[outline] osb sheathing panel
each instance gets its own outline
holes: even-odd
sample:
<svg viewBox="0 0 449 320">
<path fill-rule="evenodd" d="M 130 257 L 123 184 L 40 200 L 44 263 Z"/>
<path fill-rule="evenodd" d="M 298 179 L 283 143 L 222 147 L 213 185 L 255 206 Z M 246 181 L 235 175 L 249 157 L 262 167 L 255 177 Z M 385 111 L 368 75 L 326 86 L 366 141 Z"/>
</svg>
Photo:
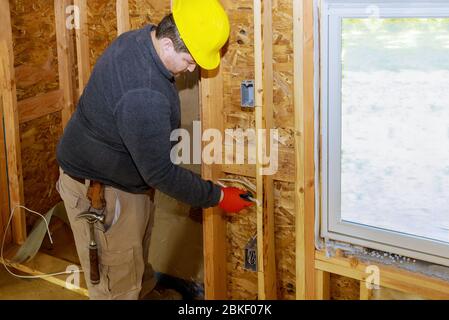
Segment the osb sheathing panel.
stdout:
<svg viewBox="0 0 449 320">
<path fill-rule="evenodd" d="M 161 19 L 167 14 L 170 13 L 170 0 L 161 0 L 157 1 L 153 0 L 129 0 L 129 5 L 130 19 L 131 29 L 137 29 L 142 27 L 148 24 L 158 24 Z"/>
<path fill-rule="evenodd" d="M 15 74 L 17 86 L 17 99 L 21 100 L 54 90 L 58 88 L 58 75 L 57 52 L 55 28 L 55 18 L 53 1 L 45 0 L 10 0 L 11 20 L 13 36 L 14 58 Z"/>
<path fill-rule="evenodd" d="M 224 128 L 239 128 L 246 129 L 255 127 L 254 112 L 243 112 L 240 107 L 240 82 L 247 79 L 254 79 L 254 57 L 253 44 L 254 40 L 253 23 L 253 2 L 249 0 L 222 2 L 229 16 L 231 31 L 229 41 L 224 51 L 224 56 L 222 60 L 224 100 L 223 114 Z M 257 226 L 256 221 L 256 209 L 252 207 L 229 217 L 227 225 L 227 283 L 228 299 L 257 299 L 258 294 L 257 273 L 244 268 L 245 247 L 250 239 L 256 235 Z M 242 178 L 238 176 L 229 176 L 229 178 Z M 249 180 L 255 185 L 255 179 Z"/>
<path fill-rule="evenodd" d="M 359 300 L 360 296 L 360 282 L 357 280 L 334 274 L 331 274 L 330 279 L 330 295 L 332 300 Z"/>
<path fill-rule="evenodd" d="M 228 45 L 225 49 L 225 53 L 222 62 L 224 85 L 224 116 L 225 128 L 254 128 L 255 124 L 253 112 L 243 112 L 240 107 L 240 84 L 243 80 L 254 79 L 254 59 L 253 44 L 254 40 L 253 19 L 253 1 L 249 0 L 241 1 L 222 1 L 228 14 L 231 26 L 231 31 Z"/>
<path fill-rule="evenodd" d="M 117 36 L 116 2 L 117 1 L 101 0 L 87 0 L 88 12 L 88 30 L 90 54 L 90 64 L 92 68 L 97 60 L 102 54 L 104 51 Z"/>
<path fill-rule="evenodd" d="M 104 51 L 117 36 L 116 2 L 104 0 L 88 0 L 88 20 L 90 56 L 90 63 L 92 67 Z M 158 0 L 160 1 L 150 0 L 141 1 L 135 0 L 129 0 L 129 12 L 131 29 L 135 29 L 140 28 L 149 23 L 158 24 L 163 17 L 170 12 L 170 0 Z"/>
<path fill-rule="evenodd" d="M 45 213 L 58 202 L 61 201 L 55 185 L 59 175 L 58 166 L 56 160 L 56 146 L 59 138 L 62 134 L 61 116 L 60 112 L 56 112 L 25 123 L 20 125 L 21 151 L 23 170 L 23 178 L 25 206 L 40 213 Z M 33 215 L 29 215 L 27 219 L 27 228 L 31 227 L 36 219 Z"/>
<path fill-rule="evenodd" d="M 274 204 L 275 222 L 276 270 L 278 293 L 278 299 L 295 299 L 295 243 L 294 239 L 295 229 L 295 219 L 293 202 L 294 192 L 294 184 L 282 182 L 274 182 L 274 193 L 275 199 Z M 256 212 L 254 206 L 238 214 L 230 215 L 227 220 L 227 254 L 228 272 L 227 276 L 228 282 L 228 297 L 231 299 L 257 299 L 257 273 L 244 269 L 244 262 L 245 248 L 251 238 L 256 235 Z M 233 175 L 227 175 L 227 178 L 241 179 L 241 177 Z M 248 181 L 255 184 L 255 179 L 244 178 Z M 232 186 L 243 187 L 239 184 L 227 184 Z"/>
<path fill-rule="evenodd" d="M 294 197 L 294 183 L 278 182 L 274 182 L 274 188 L 275 240 L 275 245 L 276 251 L 275 253 L 279 299 L 295 299 L 295 243 L 295 220 Z"/>
<path fill-rule="evenodd" d="M 294 118 L 293 95 L 293 49 L 292 45 L 293 33 L 293 18 L 292 0 L 284 1 L 273 0 L 273 87 L 274 91 L 273 96 L 274 122 L 274 126 L 279 129 L 280 139 L 281 146 L 294 149 Z"/>
<path fill-rule="evenodd" d="M 254 206 L 244 210 L 238 214 L 229 215 L 227 219 L 227 228 L 226 232 L 227 236 L 227 281 L 228 297 L 231 299 L 249 299 L 253 300 L 257 299 L 257 294 L 258 290 L 257 283 L 257 273 L 244 268 L 245 247 L 250 239 L 255 236 L 257 227 L 256 222 L 256 211 Z M 240 179 L 240 176 L 227 175 L 226 178 Z M 228 186 L 243 187 L 239 184 L 227 183 Z M 255 179 L 246 179 L 254 185 Z"/>
<path fill-rule="evenodd" d="M 59 88 L 56 36 L 55 31 L 55 18 L 53 1 L 43 0 L 11 0 L 10 5 L 14 55 L 15 74 L 17 85 L 17 100 L 21 100 L 39 95 Z M 21 124 L 19 128 L 20 132 L 24 196 L 25 206 L 33 210 L 44 213 L 60 200 L 59 196 L 55 188 L 58 175 L 58 168 L 55 157 L 55 151 L 57 142 L 62 132 L 60 113 L 55 113 Z M 31 227 L 36 219 L 35 215 L 27 215 L 27 230 Z"/>
<path fill-rule="evenodd" d="M 240 85 L 243 80 L 254 79 L 254 53 L 253 0 L 235 1 L 222 1 L 230 18 L 231 32 L 222 63 L 224 82 L 224 128 L 255 128 L 254 112 L 244 111 L 240 108 Z M 273 1 L 273 101 L 274 121 L 273 126 L 279 130 L 280 138 L 280 148 L 289 151 L 293 150 L 294 141 L 293 137 L 294 119 L 292 93 L 293 66 L 292 33 L 292 1 Z M 274 182 L 276 269 L 278 292 L 278 299 L 295 299 L 295 222 L 294 199 L 294 183 Z M 257 273 L 244 270 L 244 249 L 250 238 L 256 234 L 256 214 L 254 208 L 228 219 L 227 229 L 228 249 L 228 296 L 232 299 L 257 299 Z M 294 171 L 294 157 L 289 157 L 289 167 Z"/>
</svg>

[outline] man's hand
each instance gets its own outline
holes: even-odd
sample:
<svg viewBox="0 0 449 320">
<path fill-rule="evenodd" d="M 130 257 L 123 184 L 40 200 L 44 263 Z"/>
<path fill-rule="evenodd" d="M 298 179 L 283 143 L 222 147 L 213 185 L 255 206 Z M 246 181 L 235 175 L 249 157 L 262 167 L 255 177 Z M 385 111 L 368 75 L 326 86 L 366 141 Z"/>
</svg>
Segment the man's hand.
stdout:
<svg viewBox="0 0 449 320">
<path fill-rule="evenodd" d="M 241 195 L 245 195 L 247 192 L 241 189 L 233 187 L 226 187 L 222 189 L 222 197 L 219 203 L 219 207 L 223 209 L 226 213 L 236 213 L 247 207 L 252 206 L 255 202 L 248 201 L 241 197 Z"/>
</svg>

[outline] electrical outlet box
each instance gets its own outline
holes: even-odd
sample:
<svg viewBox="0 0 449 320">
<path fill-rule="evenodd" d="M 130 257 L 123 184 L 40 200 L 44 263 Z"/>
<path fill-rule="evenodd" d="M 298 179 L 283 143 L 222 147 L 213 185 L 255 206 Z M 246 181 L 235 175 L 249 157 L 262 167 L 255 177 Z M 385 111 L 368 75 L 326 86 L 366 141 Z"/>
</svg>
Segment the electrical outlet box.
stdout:
<svg viewBox="0 0 449 320">
<path fill-rule="evenodd" d="M 245 259 L 244 268 L 248 270 L 256 272 L 257 270 L 257 237 L 252 237 L 245 247 Z"/>
<path fill-rule="evenodd" d="M 255 104 L 254 99 L 255 101 L 254 84 L 254 80 L 243 80 L 241 84 L 241 107 L 248 108 L 254 108 Z"/>
</svg>

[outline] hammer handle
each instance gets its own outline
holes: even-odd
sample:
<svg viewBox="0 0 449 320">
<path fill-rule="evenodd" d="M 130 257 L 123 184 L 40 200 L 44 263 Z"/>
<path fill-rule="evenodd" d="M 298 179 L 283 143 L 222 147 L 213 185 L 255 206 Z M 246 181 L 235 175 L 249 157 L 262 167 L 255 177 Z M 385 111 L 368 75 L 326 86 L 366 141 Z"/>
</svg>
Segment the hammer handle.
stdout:
<svg viewBox="0 0 449 320">
<path fill-rule="evenodd" d="M 98 284 L 100 281 L 100 276 L 98 259 L 98 255 L 97 246 L 95 245 L 89 245 L 89 249 L 90 267 L 90 280 L 92 284 Z"/>
</svg>

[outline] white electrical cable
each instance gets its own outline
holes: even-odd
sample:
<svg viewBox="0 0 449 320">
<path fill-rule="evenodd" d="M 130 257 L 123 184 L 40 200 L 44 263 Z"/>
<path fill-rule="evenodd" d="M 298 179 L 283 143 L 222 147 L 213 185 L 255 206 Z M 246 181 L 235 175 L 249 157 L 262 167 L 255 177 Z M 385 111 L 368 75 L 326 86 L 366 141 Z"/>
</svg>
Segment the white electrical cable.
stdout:
<svg viewBox="0 0 449 320">
<path fill-rule="evenodd" d="M 249 182 L 237 179 L 231 179 L 222 178 L 218 179 L 219 182 L 223 181 L 224 182 L 234 182 L 239 183 L 243 185 L 249 189 L 253 192 L 256 193 L 256 186 L 255 186 Z"/>
<path fill-rule="evenodd" d="M 16 274 L 9 269 L 5 261 L 4 256 L 4 247 L 6 239 L 6 234 L 8 229 L 10 225 L 16 209 L 18 208 L 22 208 L 41 217 L 44 221 L 46 226 L 47 231 L 51 244 L 53 244 L 53 239 L 52 239 L 47 220 L 43 215 L 35 211 L 29 209 L 21 205 L 16 205 L 11 212 L 3 237 L 0 255 L 1 257 L 2 263 L 7 271 L 7 272 L 16 277 L 26 279 L 35 279 L 66 274 L 80 273 L 84 270 L 75 270 L 58 272 L 31 276 L 27 276 Z"/>
<path fill-rule="evenodd" d="M 227 186 L 223 183 L 220 181 L 215 182 L 222 187 L 226 188 Z"/>
</svg>

